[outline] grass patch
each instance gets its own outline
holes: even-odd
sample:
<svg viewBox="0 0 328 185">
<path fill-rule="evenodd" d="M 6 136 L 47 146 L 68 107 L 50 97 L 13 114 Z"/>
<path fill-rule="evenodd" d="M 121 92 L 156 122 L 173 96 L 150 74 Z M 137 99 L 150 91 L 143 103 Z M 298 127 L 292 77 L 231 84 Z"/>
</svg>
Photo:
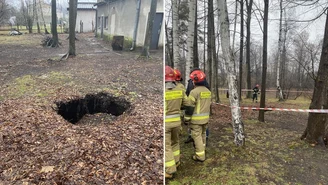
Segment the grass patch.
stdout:
<svg viewBox="0 0 328 185">
<path fill-rule="evenodd" d="M 27 75 L 17 78 L 7 85 L 7 86 L 4 90 L 4 94 L 9 98 L 19 98 L 25 96 L 29 96 L 46 97 L 54 93 L 55 92 L 55 88 L 54 87 L 58 88 L 59 87 L 67 84 L 71 84 L 72 80 L 70 76 L 66 74 L 59 72 L 53 72 L 55 71 L 48 73 L 41 76 L 37 76 Z"/>
<path fill-rule="evenodd" d="M 40 44 L 40 40 L 38 39 L 31 39 L 31 38 L 24 35 L 11 36 L 7 35 L 0 35 L 0 43 L 3 44 L 20 45 L 38 45 Z"/>
<path fill-rule="evenodd" d="M 303 152 L 308 146 L 296 136 L 295 132 L 282 129 L 269 127 L 270 123 L 263 124 L 254 119 L 247 119 L 243 119 L 246 133 L 246 145 L 243 147 L 237 147 L 233 142 L 232 127 L 227 123 L 222 129 L 211 129 L 212 128 L 217 128 L 220 122 L 216 121 L 210 124 L 210 134 L 208 145 L 206 149 L 207 160 L 203 163 L 198 163 L 193 161 L 191 157 L 194 153 L 194 149 L 191 143 L 187 144 L 183 142 L 187 136 L 186 128 L 183 129 L 182 137 L 180 143 L 182 156 L 181 158 L 182 164 L 179 168 L 173 180 L 166 180 L 167 184 L 171 185 L 178 184 L 220 184 L 224 185 L 229 184 L 233 185 L 242 184 L 287 184 L 291 181 L 286 180 L 287 174 L 296 173 L 302 173 L 302 168 L 294 165 L 299 158 L 297 158 L 298 154 Z M 213 120 L 221 119 L 219 115 L 212 115 L 218 118 Z"/>
</svg>

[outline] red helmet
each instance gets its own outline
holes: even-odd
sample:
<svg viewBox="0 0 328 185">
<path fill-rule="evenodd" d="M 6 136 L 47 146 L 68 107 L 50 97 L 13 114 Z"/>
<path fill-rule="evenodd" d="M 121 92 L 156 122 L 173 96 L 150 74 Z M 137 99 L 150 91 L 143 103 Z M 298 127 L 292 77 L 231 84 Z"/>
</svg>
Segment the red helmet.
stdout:
<svg viewBox="0 0 328 185">
<path fill-rule="evenodd" d="M 178 69 L 174 69 L 175 77 L 176 82 L 177 81 L 181 81 L 181 73 Z"/>
<path fill-rule="evenodd" d="M 165 82 L 174 82 L 175 80 L 175 74 L 173 69 L 169 66 L 165 66 Z"/>
<path fill-rule="evenodd" d="M 190 74 L 190 78 L 195 82 L 200 82 L 204 81 L 206 77 L 205 73 L 200 70 L 196 70 L 194 71 Z"/>
</svg>

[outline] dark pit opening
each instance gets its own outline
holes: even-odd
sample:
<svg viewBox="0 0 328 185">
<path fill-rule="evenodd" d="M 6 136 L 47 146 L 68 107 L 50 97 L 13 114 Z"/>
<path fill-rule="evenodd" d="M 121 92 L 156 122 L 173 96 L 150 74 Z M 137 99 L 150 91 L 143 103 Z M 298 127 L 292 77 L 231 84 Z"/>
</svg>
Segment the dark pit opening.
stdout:
<svg viewBox="0 0 328 185">
<path fill-rule="evenodd" d="M 105 113 L 113 115 L 118 116 L 122 114 L 129 109 L 131 105 L 128 101 L 123 98 L 118 97 L 114 97 L 109 94 L 105 93 L 98 93 L 96 94 L 88 94 L 83 98 L 71 100 L 67 102 L 59 101 L 61 102 L 56 102 L 57 108 L 57 113 L 63 117 L 66 120 L 74 124 L 75 124 L 82 119 L 84 115 L 88 114 Z"/>
</svg>

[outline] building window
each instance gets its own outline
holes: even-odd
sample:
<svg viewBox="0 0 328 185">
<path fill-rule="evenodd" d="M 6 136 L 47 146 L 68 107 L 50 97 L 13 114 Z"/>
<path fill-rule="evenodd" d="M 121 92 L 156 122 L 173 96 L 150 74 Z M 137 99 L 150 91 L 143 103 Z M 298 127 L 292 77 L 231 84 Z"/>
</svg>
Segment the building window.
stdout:
<svg viewBox="0 0 328 185">
<path fill-rule="evenodd" d="M 107 29 L 108 29 L 108 17 L 107 15 L 104 19 L 104 28 Z"/>
</svg>

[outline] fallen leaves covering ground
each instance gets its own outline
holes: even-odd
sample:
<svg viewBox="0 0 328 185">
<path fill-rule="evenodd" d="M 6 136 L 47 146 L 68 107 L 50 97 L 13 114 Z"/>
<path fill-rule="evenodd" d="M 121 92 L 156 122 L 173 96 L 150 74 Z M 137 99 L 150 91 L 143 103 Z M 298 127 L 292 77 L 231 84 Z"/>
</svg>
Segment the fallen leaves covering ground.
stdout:
<svg viewBox="0 0 328 185">
<path fill-rule="evenodd" d="M 80 35 L 77 52 L 79 52 L 76 58 L 61 62 L 56 61 L 57 51 L 63 51 L 67 49 L 64 42 L 64 48 L 54 49 L 52 54 L 54 61 L 46 59 L 51 56 L 50 49 L 38 48 L 39 54 L 30 58 L 28 52 L 34 50 L 28 47 L 27 52 L 15 57 L 15 61 L 11 61 L 11 56 L 4 55 L 4 62 L 0 62 L 0 67 L 6 72 L 1 74 L 5 76 L 0 93 L 0 184 L 163 184 L 163 174 L 162 97 L 162 64 L 161 53 L 155 55 L 149 62 L 135 58 L 136 53 L 115 53 L 106 49 L 107 44 L 96 40 L 90 35 Z M 86 93 L 104 92 L 124 98 L 131 102 L 131 108 L 122 115 L 115 118 L 115 120 L 107 119 L 100 114 L 87 116 L 81 124 L 71 124 L 56 113 L 55 101 L 67 101 L 71 99 L 82 98 Z M 97 55 L 94 51 L 102 49 L 108 53 Z M 11 68 L 7 66 L 6 61 L 10 61 Z M 92 47 L 90 41 L 98 43 Z M 19 69 L 26 67 L 24 72 Z M 36 38 L 35 34 L 30 36 Z M 127 72 L 122 72 L 123 68 Z M 147 76 L 143 73 L 147 71 Z"/>
</svg>

